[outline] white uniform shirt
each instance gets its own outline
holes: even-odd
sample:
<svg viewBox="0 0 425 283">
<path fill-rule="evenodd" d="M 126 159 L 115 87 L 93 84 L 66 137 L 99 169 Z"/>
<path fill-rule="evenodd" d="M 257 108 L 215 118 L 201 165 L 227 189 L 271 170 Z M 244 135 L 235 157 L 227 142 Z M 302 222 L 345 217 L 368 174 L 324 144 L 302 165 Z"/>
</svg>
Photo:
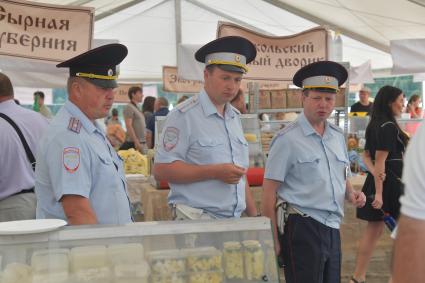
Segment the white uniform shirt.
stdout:
<svg viewBox="0 0 425 283">
<path fill-rule="evenodd" d="M 23 190 L 33 188 L 35 181 L 34 173 L 26 154 L 22 143 L 14 128 L 4 119 L 0 117 L 0 200 L 6 198 Z M 0 103 L 0 113 L 3 113 L 10 117 L 18 126 L 22 132 L 34 156 L 36 156 L 36 151 L 38 143 L 48 126 L 48 120 L 39 113 L 26 109 L 21 106 L 16 104 L 13 99 Z"/>
<path fill-rule="evenodd" d="M 425 147 L 425 126 L 422 124 L 417 131 L 409 143 L 405 156 L 403 172 L 403 182 L 405 185 L 405 194 L 400 198 L 401 206 L 402 204 L 401 210 L 402 214 L 406 215 L 413 218 L 425 220 L 425 157 L 423 154 Z"/>
</svg>

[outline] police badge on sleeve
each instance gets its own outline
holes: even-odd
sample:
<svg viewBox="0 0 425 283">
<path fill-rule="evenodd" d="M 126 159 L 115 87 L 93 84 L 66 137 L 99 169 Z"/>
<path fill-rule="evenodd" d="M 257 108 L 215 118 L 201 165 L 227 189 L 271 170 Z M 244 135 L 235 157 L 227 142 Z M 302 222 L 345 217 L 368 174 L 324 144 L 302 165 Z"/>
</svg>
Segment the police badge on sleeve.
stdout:
<svg viewBox="0 0 425 283">
<path fill-rule="evenodd" d="M 167 127 L 164 133 L 163 142 L 163 146 L 166 152 L 167 151 L 168 152 L 172 150 L 178 144 L 179 138 L 179 131 L 177 128 L 173 127 Z"/>
<path fill-rule="evenodd" d="M 68 147 L 63 149 L 63 164 L 65 168 L 69 173 L 73 173 L 78 170 L 80 163 L 80 152 L 79 148 L 73 147 Z"/>
</svg>

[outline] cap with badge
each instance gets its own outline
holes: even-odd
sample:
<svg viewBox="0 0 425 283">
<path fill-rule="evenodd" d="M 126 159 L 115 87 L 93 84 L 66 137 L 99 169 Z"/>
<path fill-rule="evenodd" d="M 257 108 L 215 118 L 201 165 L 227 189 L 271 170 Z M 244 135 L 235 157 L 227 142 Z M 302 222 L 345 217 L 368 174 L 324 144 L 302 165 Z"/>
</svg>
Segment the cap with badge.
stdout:
<svg viewBox="0 0 425 283">
<path fill-rule="evenodd" d="M 213 65 L 217 65 L 221 70 L 232 72 L 247 73 L 248 71 L 247 64 L 255 59 L 257 51 L 253 43 L 243 37 L 235 36 L 228 36 L 216 39 L 202 46 L 195 54 L 195 59 L 198 61 L 206 64 L 206 66 Z"/>
<path fill-rule="evenodd" d="M 118 77 L 117 65 L 119 65 L 128 54 L 127 47 L 121 44 L 116 43 L 112 44 L 104 45 L 88 51 L 61 63 L 57 65 L 58 68 L 63 67 L 68 67 L 70 70 L 70 77 L 81 77 L 98 86 L 104 88 L 114 88 L 118 86 L 116 80 Z"/>
<path fill-rule="evenodd" d="M 297 86 L 304 89 L 310 89 L 318 91 L 323 92 L 337 93 L 341 85 L 344 84 L 347 79 L 348 75 L 347 71 L 344 66 L 338 63 L 331 61 L 319 61 L 305 66 L 300 69 L 296 73 L 293 78 L 293 83 Z"/>
</svg>

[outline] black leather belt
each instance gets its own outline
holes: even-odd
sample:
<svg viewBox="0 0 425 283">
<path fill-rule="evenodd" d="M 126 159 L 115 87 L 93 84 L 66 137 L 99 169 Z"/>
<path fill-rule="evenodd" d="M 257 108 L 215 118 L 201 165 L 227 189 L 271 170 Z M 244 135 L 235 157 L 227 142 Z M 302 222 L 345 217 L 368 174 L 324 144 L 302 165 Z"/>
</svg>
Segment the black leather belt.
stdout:
<svg viewBox="0 0 425 283">
<path fill-rule="evenodd" d="M 15 195 L 27 193 L 34 193 L 34 188 L 29 189 L 21 190 L 21 191 L 14 194 L 12 195 Z"/>
</svg>

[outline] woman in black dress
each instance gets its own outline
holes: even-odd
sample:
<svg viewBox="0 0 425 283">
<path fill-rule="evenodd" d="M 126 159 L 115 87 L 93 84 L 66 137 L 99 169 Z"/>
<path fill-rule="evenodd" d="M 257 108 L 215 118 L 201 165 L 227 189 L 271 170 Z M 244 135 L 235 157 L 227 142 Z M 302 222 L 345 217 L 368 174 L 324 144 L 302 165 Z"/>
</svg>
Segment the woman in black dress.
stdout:
<svg viewBox="0 0 425 283">
<path fill-rule="evenodd" d="M 396 121 L 396 117 L 400 116 L 402 112 L 404 101 L 404 95 L 400 89 L 390 86 L 384 86 L 378 92 L 374 102 L 371 118 L 366 130 L 366 141 L 364 157 L 365 164 L 368 169 L 368 174 L 362 190 L 368 199 L 365 206 L 357 209 L 357 218 L 368 221 L 360 243 L 357 255 L 356 266 L 354 274 L 351 280 L 352 283 L 360 283 L 365 282 L 366 271 L 374 248 L 384 229 L 383 214 L 382 210 L 396 219 L 399 217 L 400 209 L 399 197 L 402 195 L 402 187 L 401 178 L 403 163 L 402 159 L 409 138 L 400 128 Z"/>
</svg>

